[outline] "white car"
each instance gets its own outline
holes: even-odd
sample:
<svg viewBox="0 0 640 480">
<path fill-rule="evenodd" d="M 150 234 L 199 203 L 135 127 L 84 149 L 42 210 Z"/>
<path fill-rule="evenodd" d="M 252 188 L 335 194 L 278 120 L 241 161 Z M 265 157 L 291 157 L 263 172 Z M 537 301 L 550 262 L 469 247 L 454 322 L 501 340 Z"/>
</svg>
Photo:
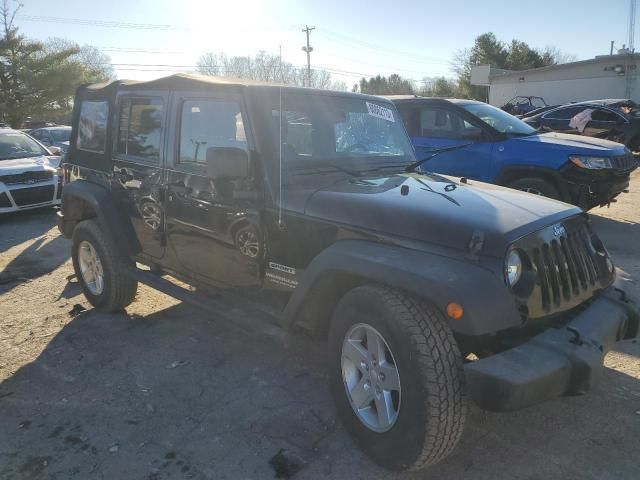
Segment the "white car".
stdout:
<svg viewBox="0 0 640 480">
<path fill-rule="evenodd" d="M 10 212 L 56 205 L 61 204 L 62 177 L 58 174 L 61 157 L 53 153 L 59 153 L 59 149 L 55 148 L 48 149 L 25 133 L 9 129 L 1 129 L 0 134 L 0 214 Z"/>
</svg>

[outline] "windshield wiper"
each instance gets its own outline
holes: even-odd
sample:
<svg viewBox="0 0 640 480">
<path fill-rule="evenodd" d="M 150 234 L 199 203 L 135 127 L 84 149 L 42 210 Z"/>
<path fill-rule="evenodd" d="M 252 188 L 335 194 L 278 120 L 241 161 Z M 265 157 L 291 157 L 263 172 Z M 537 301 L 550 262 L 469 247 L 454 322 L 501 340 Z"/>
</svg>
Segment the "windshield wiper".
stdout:
<svg viewBox="0 0 640 480">
<path fill-rule="evenodd" d="M 451 147 L 441 148 L 443 149 L 432 150 L 430 154 L 426 157 L 422 159 L 410 164 L 405 168 L 405 172 L 414 172 L 418 167 L 442 153 L 453 151 L 465 148 L 470 146 L 475 143 L 468 143 Z"/>
<path fill-rule="evenodd" d="M 335 170 L 346 173 L 353 177 L 357 177 L 361 176 L 360 172 L 355 171 L 344 167 L 334 162 L 326 160 L 312 162 L 314 163 L 307 168 L 304 168 L 301 173 L 317 173 L 315 166 L 320 168 L 325 167 L 329 167 Z"/>
</svg>

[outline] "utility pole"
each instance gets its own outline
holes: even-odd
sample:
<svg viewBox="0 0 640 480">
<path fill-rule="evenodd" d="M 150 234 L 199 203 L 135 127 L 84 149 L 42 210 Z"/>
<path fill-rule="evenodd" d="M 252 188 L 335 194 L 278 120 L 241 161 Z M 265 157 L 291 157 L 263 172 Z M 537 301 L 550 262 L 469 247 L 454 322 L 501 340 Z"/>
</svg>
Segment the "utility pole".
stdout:
<svg viewBox="0 0 640 480">
<path fill-rule="evenodd" d="M 311 74 L 310 53 L 314 50 L 310 45 L 309 35 L 311 31 L 315 29 L 315 27 L 310 27 L 306 25 L 302 32 L 306 33 L 306 46 L 302 46 L 302 50 L 306 52 L 307 58 L 307 86 L 311 88 Z"/>
</svg>

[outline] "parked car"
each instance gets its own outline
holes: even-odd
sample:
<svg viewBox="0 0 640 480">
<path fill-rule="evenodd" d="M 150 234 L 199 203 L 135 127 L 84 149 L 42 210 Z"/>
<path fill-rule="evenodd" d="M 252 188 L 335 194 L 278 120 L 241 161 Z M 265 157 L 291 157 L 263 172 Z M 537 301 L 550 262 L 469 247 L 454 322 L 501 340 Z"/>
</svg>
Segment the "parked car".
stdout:
<svg viewBox="0 0 640 480">
<path fill-rule="evenodd" d="M 464 430 L 467 394 L 486 410 L 513 410 L 562 395 L 585 393 L 600 375 L 604 356 L 619 339 L 636 336 L 640 311 L 614 288 L 615 264 L 580 208 L 497 186 L 416 172 L 419 163 L 393 104 L 385 99 L 351 93 L 266 85 L 188 75 L 177 75 L 147 82 L 119 82 L 79 88 L 75 99 L 70 150 L 63 167 L 66 180 L 58 226 L 65 237 L 72 240 L 71 253 L 76 274 L 87 300 L 102 312 L 120 311 L 134 301 L 139 281 L 188 302 L 198 295 L 162 277 L 168 273 L 199 288 L 268 307 L 286 329 L 301 328 L 328 340 L 329 375 L 338 413 L 358 445 L 379 464 L 395 470 L 425 467 L 446 458 L 453 450 Z M 482 359 L 463 363 L 472 351 Z"/>
<path fill-rule="evenodd" d="M 60 204 L 62 185 L 58 170 L 60 157 L 53 153 L 60 153 L 54 146 L 51 152 L 29 136 L 19 131 L 3 128 L 0 132 L 0 214 L 16 211 L 49 206 Z"/>
<path fill-rule="evenodd" d="M 516 96 L 504 104 L 501 109 L 513 115 L 522 115 L 534 110 L 546 107 L 548 105 L 542 97 L 534 96 Z"/>
<path fill-rule="evenodd" d="M 598 139 L 584 138 L 556 133 L 540 133 L 530 125 L 497 108 L 481 102 L 468 100 L 425 98 L 409 96 L 390 97 L 396 104 L 404 121 L 419 159 L 430 155 L 434 150 L 455 146 L 465 147 L 458 150 L 442 153 L 423 166 L 429 171 L 493 183 L 569 202 L 586 210 L 609 203 L 628 188 L 630 174 L 637 166 L 636 158 L 623 145 Z"/>
<path fill-rule="evenodd" d="M 30 130 L 28 133 L 39 141 L 39 142 L 48 147 L 53 146 L 59 147 L 64 155 L 68 149 L 69 145 L 69 140 L 71 133 L 71 127 L 67 126 L 57 126 L 53 127 L 47 127 Z"/>
<path fill-rule="evenodd" d="M 536 115 L 540 114 L 546 111 L 557 108 L 560 105 L 546 105 L 548 106 L 537 108 L 535 109 L 523 114 L 516 115 L 516 117 L 522 119 Z"/>
<path fill-rule="evenodd" d="M 532 127 L 544 132 L 556 132 L 581 135 L 606 139 L 621 143 L 633 151 L 640 151 L 640 117 L 630 113 L 625 113 L 625 110 L 633 112 L 628 100 L 599 100 L 590 102 L 583 102 L 565 105 L 525 118 L 524 121 Z M 573 118 L 586 110 L 591 110 L 591 120 L 583 126 L 583 130 L 571 123 Z"/>
</svg>

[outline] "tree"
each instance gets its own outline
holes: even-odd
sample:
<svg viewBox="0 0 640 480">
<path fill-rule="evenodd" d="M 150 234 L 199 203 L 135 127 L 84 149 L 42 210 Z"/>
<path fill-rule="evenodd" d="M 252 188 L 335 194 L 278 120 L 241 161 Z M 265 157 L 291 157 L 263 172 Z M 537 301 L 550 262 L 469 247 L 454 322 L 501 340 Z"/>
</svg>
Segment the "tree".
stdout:
<svg viewBox="0 0 640 480">
<path fill-rule="evenodd" d="M 115 72 L 111 64 L 111 58 L 95 46 L 85 44 L 81 46 L 76 43 L 66 39 L 54 37 L 47 40 L 45 44 L 45 48 L 48 52 L 55 53 L 66 49 L 73 50 L 77 50 L 77 53 L 69 57 L 67 61 L 71 64 L 78 66 L 80 70 L 80 83 L 97 83 L 110 81 L 116 78 Z"/>
<path fill-rule="evenodd" d="M 81 48 L 70 42 L 56 40 L 46 45 L 40 42 L 30 40 L 19 34 L 13 22 L 22 5 L 10 0 L 3 0 L 0 4 L 0 82 L 0 110 L 12 127 L 19 128 L 25 119 L 31 115 L 49 116 L 51 118 L 67 115 L 70 110 L 74 94 L 78 85 L 84 82 L 108 79 L 104 74 L 109 71 L 96 64 L 92 66 L 89 61 L 104 62 L 104 58 L 97 56 L 95 51 L 88 47 Z"/>
<path fill-rule="evenodd" d="M 368 79 L 362 78 L 359 83 L 359 88 L 361 93 L 381 95 L 406 94 L 414 94 L 414 89 L 412 81 L 404 78 L 397 74 L 393 74 L 388 77 L 378 75 Z"/>
<path fill-rule="evenodd" d="M 458 76 L 458 94 L 465 97 L 483 99 L 486 95 L 486 87 L 470 85 L 471 67 L 475 65 L 489 64 L 493 68 L 512 70 L 521 70 L 541 67 L 555 64 L 575 58 L 571 55 L 565 54 L 555 47 L 546 47 L 543 51 L 530 47 L 527 43 L 514 39 L 509 44 L 498 40 L 494 33 L 489 32 L 480 35 L 476 38 L 472 48 L 458 51 L 452 62 L 452 68 Z"/>
<path fill-rule="evenodd" d="M 223 53 L 215 53 L 211 52 L 201 55 L 197 63 L 197 71 L 202 74 L 215 76 L 230 77 L 269 82 L 280 83 L 287 85 L 306 86 L 307 80 L 307 73 L 305 68 L 297 68 L 289 62 L 281 61 L 280 56 L 261 51 L 253 57 L 249 56 L 229 56 Z M 325 89 L 346 90 L 347 86 L 344 82 L 334 82 L 329 72 L 325 70 L 311 69 L 311 87 Z"/>
<path fill-rule="evenodd" d="M 423 78 L 422 83 L 423 84 L 421 88 L 418 92 L 420 96 L 447 97 L 456 97 L 458 88 L 457 83 L 454 79 L 449 79 L 442 76 L 440 77 L 427 77 Z"/>
</svg>

